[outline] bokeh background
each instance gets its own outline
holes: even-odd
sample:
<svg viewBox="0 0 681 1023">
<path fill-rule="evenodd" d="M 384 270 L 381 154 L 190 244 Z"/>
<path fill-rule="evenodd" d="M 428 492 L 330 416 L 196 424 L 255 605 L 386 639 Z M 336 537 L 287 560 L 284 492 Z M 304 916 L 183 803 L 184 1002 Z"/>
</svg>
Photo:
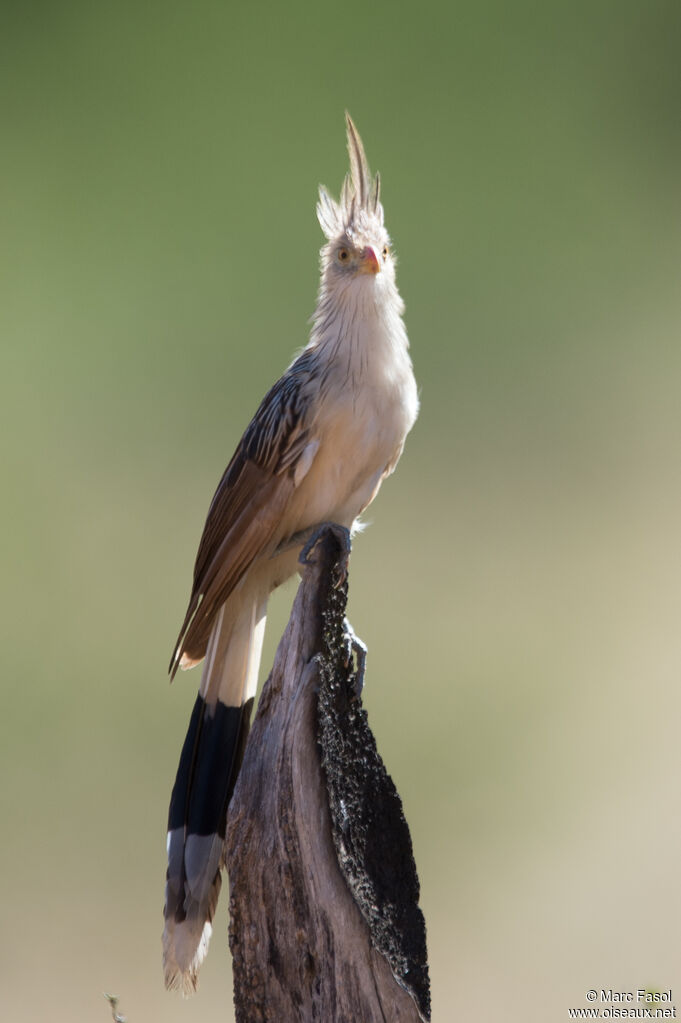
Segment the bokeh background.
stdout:
<svg viewBox="0 0 681 1023">
<path fill-rule="evenodd" d="M 198 996 L 188 1002 L 163 991 L 160 952 L 167 802 L 198 678 L 184 675 L 169 689 L 165 669 L 187 599 L 194 554 L 213 488 L 261 396 L 306 338 L 317 287 L 316 185 L 338 190 L 346 168 L 343 110 L 351 110 L 382 181 L 423 405 L 400 466 L 369 513 L 371 528 L 354 545 L 350 617 L 370 648 L 366 702 L 381 751 L 403 798 L 423 887 L 436 1021 L 562 1021 L 592 987 L 672 989 L 681 1003 L 681 627 L 681 286 L 681 7 L 675 0 L 540 2 L 283 4 L 42 2 L 4 5 L 0 53 L 2 132 L 0 168 L 4 667 L 0 738 L 1 810 L 0 1015 L 9 1021 L 107 1021 L 103 991 L 115 992 L 130 1023 L 232 1019 L 224 899 Z M 269 667 L 295 588 L 274 600 L 264 661 Z"/>
</svg>

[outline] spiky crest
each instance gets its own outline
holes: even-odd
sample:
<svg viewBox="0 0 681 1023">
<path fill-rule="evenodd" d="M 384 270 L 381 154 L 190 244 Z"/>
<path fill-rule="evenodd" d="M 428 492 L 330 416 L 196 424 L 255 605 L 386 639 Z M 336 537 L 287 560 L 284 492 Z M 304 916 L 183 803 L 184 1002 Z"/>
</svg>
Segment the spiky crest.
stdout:
<svg viewBox="0 0 681 1023">
<path fill-rule="evenodd" d="M 362 141 L 350 116 L 346 111 L 347 140 L 350 163 L 350 173 L 345 177 L 338 202 L 331 197 L 324 186 L 320 186 L 317 208 L 318 219 L 324 233 L 329 240 L 336 238 L 344 232 L 350 232 L 368 218 L 377 218 L 380 223 L 384 222 L 383 208 L 380 201 L 380 177 L 377 172 L 372 183 Z"/>
</svg>

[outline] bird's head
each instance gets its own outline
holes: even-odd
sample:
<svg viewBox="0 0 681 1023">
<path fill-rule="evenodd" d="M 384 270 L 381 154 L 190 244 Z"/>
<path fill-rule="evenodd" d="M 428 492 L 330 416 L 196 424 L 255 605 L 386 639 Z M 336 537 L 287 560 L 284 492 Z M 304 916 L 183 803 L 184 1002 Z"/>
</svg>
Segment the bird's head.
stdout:
<svg viewBox="0 0 681 1023">
<path fill-rule="evenodd" d="M 394 283 L 394 260 L 391 252 L 390 239 L 384 225 L 384 213 L 380 198 L 380 177 L 371 178 L 361 139 L 350 116 L 346 114 L 348 148 L 350 160 L 350 173 L 346 176 L 339 201 L 333 200 L 324 187 L 320 187 L 317 215 L 327 240 L 321 251 L 322 286 L 333 291 L 369 287 L 371 282 L 382 287 Z"/>
</svg>

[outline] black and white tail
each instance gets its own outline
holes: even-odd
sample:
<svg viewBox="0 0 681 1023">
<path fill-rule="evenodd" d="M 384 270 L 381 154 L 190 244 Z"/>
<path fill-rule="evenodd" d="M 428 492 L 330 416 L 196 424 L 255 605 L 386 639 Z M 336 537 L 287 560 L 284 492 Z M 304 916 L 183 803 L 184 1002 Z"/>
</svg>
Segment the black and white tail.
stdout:
<svg viewBox="0 0 681 1023">
<path fill-rule="evenodd" d="M 207 647 L 200 687 L 184 743 L 170 803 L 167 840 L 168 858 L 163 940 L 165 979 L 167 988 L 180 988 L 186 995 L 196 989 L 198 970 L 206 954 L 212 930 L 211 925 L 220 890 L 227 811 L 243 754 L 256 687 L 266 619 L 266 599 L 259 594 L 247 599 L 242 593 L 238 602 L 230 599 L 219 611 Z"/>
</svg>

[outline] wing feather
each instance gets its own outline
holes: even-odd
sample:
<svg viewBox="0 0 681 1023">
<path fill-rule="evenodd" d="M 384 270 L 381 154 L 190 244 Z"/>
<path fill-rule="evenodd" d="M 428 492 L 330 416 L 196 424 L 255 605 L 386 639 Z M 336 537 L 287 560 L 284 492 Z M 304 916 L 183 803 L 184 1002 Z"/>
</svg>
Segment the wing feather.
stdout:
<svg viewBox="0 0 681 1023">
<path fill-rule="evenodd" d="M 173 678 L 183 654 L 195 662 L 204 656 L 215 615 L 253 562 L 278 540 L 287 505 L 298 483 L 306 473 L 295 474 L 300 459 L 310 461 L 311 439 L 311 403 L 306 397 L 306 386 L 314 366 L 314 351 L 307 348 L 266 395 L 241 440 L 218 486 L 210 506 L 196 558 L 191 597 L 170 665 L 170 673 Z"/>
</svg>

